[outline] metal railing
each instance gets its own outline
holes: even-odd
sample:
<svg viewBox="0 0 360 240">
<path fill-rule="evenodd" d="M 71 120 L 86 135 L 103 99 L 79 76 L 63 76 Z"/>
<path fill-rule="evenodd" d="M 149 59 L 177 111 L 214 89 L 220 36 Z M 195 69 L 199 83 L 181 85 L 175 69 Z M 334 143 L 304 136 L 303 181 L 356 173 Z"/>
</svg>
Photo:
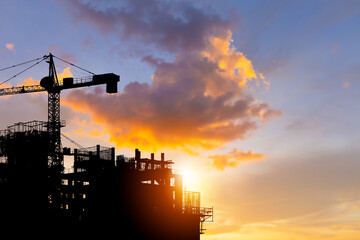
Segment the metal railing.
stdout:
<svg viewBox="0 0 360 240">
<path fill-rule="evenodd" d="M 212 222 L 213 220 L 213 207 L 209 208 L 205 207 L 193 207 L 183 206 L 182 209 L 182 213 L 184 214 L 199 215 L 201 221 Z"/>
</svg>

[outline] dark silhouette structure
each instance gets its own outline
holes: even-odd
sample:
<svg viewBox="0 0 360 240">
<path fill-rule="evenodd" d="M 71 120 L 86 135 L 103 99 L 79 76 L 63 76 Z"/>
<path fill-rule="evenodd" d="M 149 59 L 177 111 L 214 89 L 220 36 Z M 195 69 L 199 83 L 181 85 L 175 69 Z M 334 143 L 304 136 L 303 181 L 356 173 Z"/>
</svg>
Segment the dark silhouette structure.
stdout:
<svg viewBox="0 0 360 240">
<path fill-rule="evenodd" d="M 120 76 L 112 73 L 109 73 L 97 75 L 91 72 L 66 61 L 49 53 L 49 55 L 45 55 L 42 57 L 22 63 L 14 65 L 10 67 L 1 69 L 0 71 L 5 70 L 25 64 L 36 61 L 38 62 L 17 74 L 14 77 L 33 67 L 44 60 L 49 64 L 49 74 L 40 80 L 40 85 L 22 86 L 0 89 L 0 96 L 20 94 L 39 92 L 47 91 L 48 95 L 48 120 L 47 127 L 50 149 L 49 147 L 48 161 L 48 165 L 52 168 L 55 175 L 53 179 L 58 179 L 58 174 L 62 171 L 63 161 L 61 153 L 61 127 L 65 127 L 65 122 L 60 120 L 60 94 L 63 90 L 100 85 L 106 85 L 106 92 L 110 94 L 117 93 L 117 84 L 120 80 Z M 64 78 L 62 82 L 58 80 L 54 60 L 55 58 L 89 73 L 93 76 L 74 79 L 73 77 Z M 0 85 L 12 79 L 11 77 L 7 80 L 0 83 Z"/>
<path fill-rule="evenodd" d="M 115 149 L 98 146 L 90 148 L 73 149 L 64 148 L 61 153 L 73 159 L 73 166 L 70 170 L 64 171 L 57 175 L 53 174 L 54 169 L 47 165 L 50 153 L 48 123 L 40 121 L 34 121 L 25 123 L 19 123 L 0 131 L 0 204 L 1 219 L 0 226 L 7 227 L 17 226 L 21 228 L 26 227 L 30 229 L 45 229 L 60 235 L 89 237 L 95 235 L 105 237 L 115 236 L 121 239 L 200 239 L 200 234 L 204 232 L 203 223 L 213 219 L 213 209 L 200 207 L 200 192 L 183 192 L 182 176 L 174 173 L 172 169 L 173 161 L 165 159 L 165 155 L 161 153 L 161 159 L 157 160 L 153 154 L 148 158 L 142 158 L 139 150 L 135 149 L 135 157 L 129 158 L 122 155 L 115 156 Z"/>
<path fill-rule="evenodd" d="M 49 55 L 2 69 L 0 71 L 37 61 L 19 74 L 45 60 L 49 63 L 49 75 L 40 81 L 40 85 L 24 86 L 0 89 L 0 96 L 46 91 L 48 92 L 48 121 L 34 121 L 16 124 L 0 131 L 0 229 L 4 235 L 14 236 L 20 234 L 29 237 L 80 237 L 84 238 L 100 236 L 104 239 L 115 237 L 119 239 L 164 239 L 185 240 L 200 239 L 200 234 L 204 233 L 203 222 L 213 220 L 213 208 L 200 208 L 200 192 L 183 192 L 182 176 L 174 173 L 172 169 L 173 162 L 161 154 L 161 159 L 157 161 L 152 153 L 150 158 L 141 158 L 140 150 L 135 150 L 135 158 L 127 158 L 122 155 L 115 157 L 115 149 L 102 147 L 82 148 L 78 143 L 79 149 L 61 148 L 61 127 L 65 127 L 65 121 L 60 121 L 60 94 L 62 90 L 105 84 L 107 93 L 116 93 L 120 77 L 112 73 L 96 75 L 71 63 L 71 65 L 92 74 L 92 76 L 78 79 L 66 78 L 61 82 L 58 80 L 53 59 L 56 58 L 69 64 L 70 63 L 50 54 Z M 73 166 L 70 172 L 64 171 L 64 156 L 73 156 Z M 2 83 L 9 81 L 12 77 Z"/>
</svg>

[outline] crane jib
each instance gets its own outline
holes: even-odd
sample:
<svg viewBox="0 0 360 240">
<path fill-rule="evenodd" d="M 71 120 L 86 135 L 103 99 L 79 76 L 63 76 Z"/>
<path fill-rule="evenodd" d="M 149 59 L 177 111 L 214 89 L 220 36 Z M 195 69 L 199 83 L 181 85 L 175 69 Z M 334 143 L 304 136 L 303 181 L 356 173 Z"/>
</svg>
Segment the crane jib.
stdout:
<svg viewBox="0 0 360 240">
<path fill-rule="evenodd" d="M 106 73 L 108 74 L 94 75 L 93 74 L 92 78 L 84 78 L 80 79 L 66 78 L 63 79 L 63 84 L 59 86 L 60 91 L 61 90 L 68 89 L 80 87 L 91 86 L 97 85 L 106 84 L 106 92 L 109 93 L 117 93 L 117 84 L 120 80 L 120 79 L 119 75 L 116 75 L 112 73 Z"/>
<path fill-rule="evenodd" d="M 50 190 L 50 195 L 55 196 L 51 191 L 55 191 L 60 184 L 58 176 L 63 170 L 63 156 L 61 152 L 61 129 L 64 125 L 60 119 L 60 95 L 62 90 L 106 84 L 106 93 L 117 93 L 117 84 L 120 80 L 120 76 L 110 73 L 97 75 L 93 75 L 89 77 L 79 78 L 70 78 L 58 79 L 53 58 L 54 57 L 51 53 L 47 56 L 43 56 L 42 60 L 33 65 L 33 66 L 48 58 L 49 68 L 49 75 L 43 78 L 38 85 L 26 86 L 20 86 L 0 89 L 0 96 L 39 92 L 46 91 L 48 94 L 48 124 L 49 144 L 48 167 L 53 170 L 49 174 L 49 182 L 52 182 L 53 186 L 52 190 Z M 5 83 L 13 78 L 11 78 L 0 84 Z"/>
<path fill-rule="evenodd" d="M 117 93 L 117 84 L 120 80 L 120 76 L 113 73 L 108 73 L 106 74 L 95 75 L 91 76 L 82 78 L 64 78 L 62 82 L 60 82 L 59 86 L 53 87 L 47 90 L 46 88 L 40 85 L 23 86 L 7 88 L 0 89 L 0 96 L 5 95 L 10 95 L 26 93 L 39 92 L 51 90 L 59 90 L 57 91 L 82 87 L 106 84 L 106 93 Z M 50 86 L 46 86 L 47 88 Z"/>
</svg>

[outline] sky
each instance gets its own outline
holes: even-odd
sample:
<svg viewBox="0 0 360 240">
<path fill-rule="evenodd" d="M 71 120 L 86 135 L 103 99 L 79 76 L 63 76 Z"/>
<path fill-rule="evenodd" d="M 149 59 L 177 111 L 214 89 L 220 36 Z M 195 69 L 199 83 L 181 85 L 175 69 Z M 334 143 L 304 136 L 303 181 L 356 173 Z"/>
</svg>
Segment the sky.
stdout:
<svg viewBox="0 0 360 240">
<path fill-rule="evenodd" d="M 68 124 L 61 132 L 84 146 L 102 145 L 116 148 L 116 153 L 132 157 L 135 148 L 140 148 L 144 157 L 153 151 L 158 159 L 162 151 L 175 162 L 174 170 L 184 174 L 186 189 L 201 192 L 202 206 L 214 208 L 214 222 L 205 224 L 206 232 L 200 239 L 294 240 L 307 239 L 356 240 L 360 238 L 360 149 L 360 93 L 360 2 L 355 0 L 256 1 L 220 0 L 174 1 L 136 0 L 132 1 L 52 0 L 2 0 L 0 4 L 0 69 L 44 56 L 50 52 L 56 56 L 97 74 L 112 73 L 120 75 L 119 93 L 107 95 L 103 86 L 63 91 L 61 97 L 61 118 Z M 47 120 L 47 93 L 34 93 L 0 98 L 0 130 L 15 123 L 36 120 Z M 1 85 L 0 88 L 38 83 L 40 79 L 48 74 L 48 65 L 43 62 Z M 86 72 L 60 61 L 54 61 L 60 78 L 89 76 Z M 27 65 L 0 72 L 0 83 L 25 69 Z M 76 147 L 64 138 L 63 146 Z"/>
</svg>

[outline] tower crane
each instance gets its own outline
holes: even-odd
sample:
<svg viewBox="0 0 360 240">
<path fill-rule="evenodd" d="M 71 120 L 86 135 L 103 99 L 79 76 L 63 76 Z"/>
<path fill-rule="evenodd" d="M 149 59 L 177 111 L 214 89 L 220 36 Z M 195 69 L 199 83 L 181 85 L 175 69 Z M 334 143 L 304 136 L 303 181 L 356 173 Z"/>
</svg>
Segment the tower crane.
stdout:
<svg viewBox="0 0 360 240">
<path fill-rule="evenodd" d="M 56 72 L 54 61 L 53 59 L 57 57 L 49 53 L 50 54 L 34 60 L 42 59 L 40 61 L 33 65 L 31 67 L 46 59 L 49 64 L 49 75 L 41 79 L 40 85 L 22 86 L 0 89 L 0 96 L 30 93 L 48 91 L 48 125 L 47 127 L 50 139 L 50 153 L 48 157 L 48 167 L 58 173 L 62 171 L 63 167 L 63 158 L 61 154 L 61 133 L 60 129 L 65 126 L 65 122 L 60 120 L 60 94 L 62 90 L 98 85 L 106 84 L 106 93 L 117 93 L 117 84 L 120 80 L 120 76 L 113 73 L 109 73 L 97 75 L 94 74 L 91 76 L 83 78 L 64 78 L 62 82 L 59 82 Z M 30 67 L 21 72 L 21 73 L 30 68 Z M 65 60 L 59 59 L 66 62 Z M 74 64 L 68 63 L 75 66 Z M 27 63 L 32 61 L 28 61 Z"/>
</svg>

